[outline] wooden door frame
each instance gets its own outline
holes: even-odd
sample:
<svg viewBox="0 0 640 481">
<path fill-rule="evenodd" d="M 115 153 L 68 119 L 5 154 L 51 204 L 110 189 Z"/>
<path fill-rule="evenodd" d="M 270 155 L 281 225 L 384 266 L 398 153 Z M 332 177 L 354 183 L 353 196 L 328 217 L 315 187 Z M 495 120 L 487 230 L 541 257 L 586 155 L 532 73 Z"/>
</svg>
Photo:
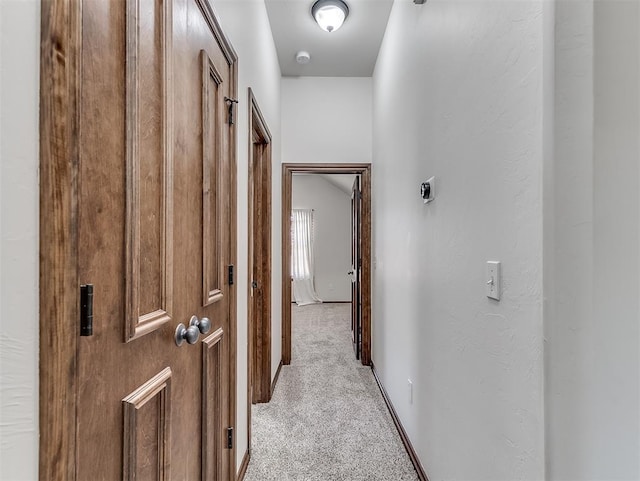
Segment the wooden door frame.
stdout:
<svg viewBox="0 0 640 481">
<path fill-rule="evenodd" d="M 282 336 L 282 362 L 286 365 L 291 364 L 291 306 L 292 298 L 291 273 L 291 221 L 292 199 L 292 184 L 293 174 L 305 173 L 328 174 L 355 174 L 361 176 L 362 205 L 361 233 L 362 249 L 362 275 L 361 279 L 362 299 L 362 346 L 361 361 L 363 365 L 371 365 L 371 212 L 371 163 L 332 164 L 284 163 L 282 167 Z"/>
<path fill-rule="evenodd" d="M 271 202 L 272 188 L 272 137 L 252 89 L 248 88 L 249 127 L 248 164 L 249 181 L 248 196 L 249 217 L 260 212 L 257 217 L 259 225 L 254 225 L 250 217 L 248 232 L 248 327 L 248 389 L 249 419 L 251 402 L 265 403 L 270 401 L 271 397 L 271 252 L 272 245 L 271 238 L 272 230 L 271 226 L 272 216 Z M 261 288 L 263 297 L 262 313 L 254 313 L 252 297 L 253 264 L 256 241 L 260 235 L 260 263 L 264 276 Z M 261 145 L 263 149 L 262 161 L 260 165 L 255 166 L 254 150 L 256 145 Z M 256 176 L 260 181 L 261 199 L 253 199 Z M 253 321 L 257 314 L 261 320 L 260 325 L 254 325 Z M 258 208 L 251 212 L 254 202 Z M 257 176 L 256 168 L 260 170 Z"/>
<path fill-rule="evenodd" d="M 76 356 L 79 310 L 78 293 L 77 250 L 78 147 L 79 121 L 81 34 L 81 2 L 77 0 L 42 0 L 41 7 L 40 99 L 40 212 L 39 334 L 40 338 L 39 385 L 39 480 L 76 480 L 76 413 L 77 371 Z"/>
<path fill-rule="evenodd" d="M 82 52 L 82 0 L 41 0 L 40 85 L 40 141 L 39 266 L 39 480 L 44 481 L 76 481 L 77 451 L 76 427 L 77 419 L 77 338 L 79 334 L 78 233 L 78 183 L 79 165 L 81 60 Z M 230 144 L 230 244 L 230 260 L 234 266 L 237 262 L 237 202 L 236 149 L 237 129 L 232 125 Z M 235 289 L 230 289 L 229 309 L 230 377 L 230 415 L 236 425 L 237 355 L 236 343 L 237 297 Z M 234 99 L 237 94 L 237 56 L 207 0 L 199 0 L 208 7 L 211 20 L 210 27 L 232 68 L 231 88 Z M 230 453 L 230 477 L 236 478 L 235 444 Z"/>
</svg>

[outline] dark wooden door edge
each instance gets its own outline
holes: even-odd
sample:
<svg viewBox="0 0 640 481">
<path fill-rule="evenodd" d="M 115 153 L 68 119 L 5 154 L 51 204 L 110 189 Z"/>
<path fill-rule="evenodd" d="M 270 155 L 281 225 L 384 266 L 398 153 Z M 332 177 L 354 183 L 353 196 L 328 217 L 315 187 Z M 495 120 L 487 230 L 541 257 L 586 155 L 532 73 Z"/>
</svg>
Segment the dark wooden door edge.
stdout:
<svg viewBox="0 0 640 481">
<path fill-rule="evenodd" d="M 417 455 L 407 434 L 388 395 L 378 375 L 373 362 L 371 364 L 372 372 L 387 407 L 413 465 L 419 477 L 420 481 L 429 481 L 421 462 Z"/>
<path fill-rule="evenodd" d="M 242 462 L 238 470 L 236 478 L 237 481 L 243 481 L 247 470 L 250 459 L 250 451 L 248 448 L 243 457 L 243 458 Z"/>
<path fill-rule="evenodd" d="M 231 136 L 229 149 L 231 176 L 230 180 L 231 186 L 229 203 L 231 225 L 230 234 L 230 265 L 237 266 L 237 227 L 238 223 L 237 216 L 237 128 L 235 123 L 231 128 Z M 231 393 L 229 393 L 230 411 L 231 420 L 237 420 L 237 312 L 237 290 L 235 284 L 230 290 L 229 306 L 230 304 L 229 323 L 230 361 L 230 379 Z M 226 52 L 229 59 L 233 62 L 231 88 L 234 98 L 238 98 L 238 56 L 222 29 L 215 14 L 213 18 L 215 25 L 214 32 Z M 233 478 L 237 448 L 238 443 L 234 442 L 229 454 L 229 476 Z"/>
<path fill-rule="evenodd" d="M 79 313 L 77 262 L 77 195 L 80 63 L 81 49 L 81 2 L 69 0 L 43 0 L 41 6 L 40 101 L 40 291 L 39 434 L 39 480 L 75 480 L 76 426 L 76 349 Z"/>
<path fill-rule="evenodd" d="M 282 256 L 281 260 L 282 284 L 281 289 L 282 301 L 281 352 L 283 365 L 289 365 L 291 362 L 291 326 L 292 282 L 290 261 L 291 255 L 290 237 L 291 229 L 291 219 L 292 191 L 291 187 L 292 181 L 292 171 L 286 168 L 286 164 L 283 164 L 282 171 L 282 201 L 281 226 Z"/>
<path fill-rule="evenodd" d="M 291 361 L 291 309 L 292 297 L 290 276 L 285 274 L 291 272 L 290 259 L 291 255 L 290 234 L 291 230 L 292 186 L 292 177 L 294 173 L 356 174 L 361 175 L 362 207 L 362 279 L 361 283 L 362 291 L 362 346 L 361 361 L 363 365 L 370 365 L 371 359 L 371 243 L 371 163 L 349 164 L 300 164 L 284 163 L 282 167 L 282 313 L 282 360 L 284 365 L 289 365 Z"/>
</svg>

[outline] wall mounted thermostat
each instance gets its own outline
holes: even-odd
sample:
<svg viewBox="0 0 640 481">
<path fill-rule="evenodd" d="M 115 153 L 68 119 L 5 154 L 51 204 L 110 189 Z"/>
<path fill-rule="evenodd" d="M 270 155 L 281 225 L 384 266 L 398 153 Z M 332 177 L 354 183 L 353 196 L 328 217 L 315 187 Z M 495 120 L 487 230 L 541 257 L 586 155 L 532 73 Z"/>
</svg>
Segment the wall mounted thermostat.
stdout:
<svg viewBox="0 0 640 481">
<path fill-rule="evenodd" d="M 435 199 L 435 177 L 431 177 L 425 182 L 421 183 L 421 195 L 425 204 L 429 203 Z"/>
</svg>

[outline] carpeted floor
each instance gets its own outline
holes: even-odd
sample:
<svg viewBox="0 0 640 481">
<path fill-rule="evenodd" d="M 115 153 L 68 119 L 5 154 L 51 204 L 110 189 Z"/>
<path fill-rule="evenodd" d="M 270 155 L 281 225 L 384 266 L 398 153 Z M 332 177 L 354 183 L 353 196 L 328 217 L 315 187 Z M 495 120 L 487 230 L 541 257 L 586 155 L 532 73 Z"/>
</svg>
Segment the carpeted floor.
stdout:
<svg viewBox="0 0 640 481">
<path fill-rule="evenodd" d="M 292 364 L 283 368 L 272 401 L 267 404 L 254 405 L 252 413 L 252 445 L 251 458 L 245 478 L 246 481 L 414 481 L 418 479 L 379 391 L 370 368 L 362 366 L 354 357 L 350 335 L 350 304 L 319 304 L 302 307 L 293 306 L 292 323 Z"/>
</svg>

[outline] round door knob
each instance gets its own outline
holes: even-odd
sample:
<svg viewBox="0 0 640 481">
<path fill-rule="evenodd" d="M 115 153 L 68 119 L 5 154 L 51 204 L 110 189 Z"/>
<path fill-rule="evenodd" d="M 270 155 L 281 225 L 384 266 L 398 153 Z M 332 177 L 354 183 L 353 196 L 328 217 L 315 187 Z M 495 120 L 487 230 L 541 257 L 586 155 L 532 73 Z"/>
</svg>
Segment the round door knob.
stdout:
<svg viewBox="0 0 640 481">
<path fill-rule="evenodd" d="M 181 322 L 177 327 L 175 333 L 175 341 L 177 346 L 181 346 L 186 339 L 188 344 L 195 344 L 199 337 L 200 332 L 197 326 L 191 326 L 188 328 Z"/>
<path fill-rule="evenodd" d="M 189 325 L 194 326 L 198 329 L 201 334 L 205 334 L 209 332 L 211 328 L 211 322 L 209 318 L 203 317 L 202 319 L 198 319 L 196 316 L 192 316 Z"/>
</svg>

